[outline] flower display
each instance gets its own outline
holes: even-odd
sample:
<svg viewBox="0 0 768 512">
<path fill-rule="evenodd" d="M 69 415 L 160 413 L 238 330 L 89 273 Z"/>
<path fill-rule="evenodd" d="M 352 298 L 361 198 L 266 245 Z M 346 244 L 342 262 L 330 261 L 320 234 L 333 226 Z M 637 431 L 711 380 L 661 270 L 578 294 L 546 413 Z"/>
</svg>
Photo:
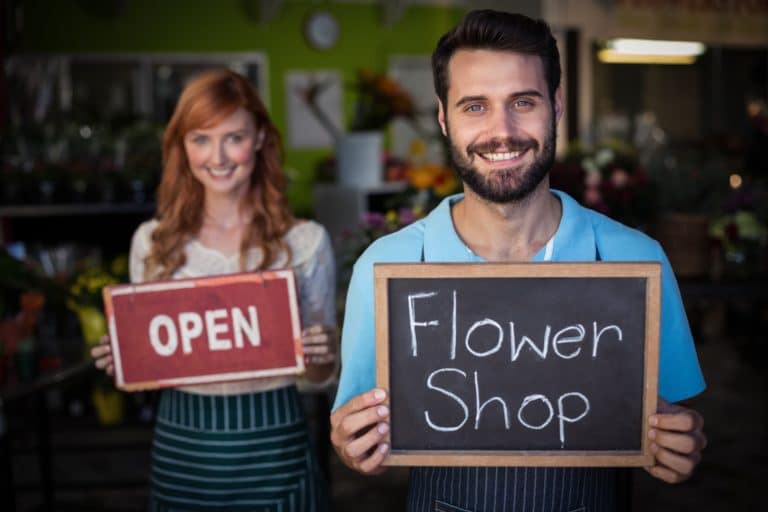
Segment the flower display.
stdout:
<svg viewBox="0 0 768 512">
<path fill-rule="evenodd" d="M 127 274 L 128 264 L 126 256 L 119 256 L 111 262 L 108 269 L 100 265 L 90 265 L 84 270 L 76 275 L 69 289 L 69 296 L 66 302 L 68 308 L 77 314 L 87 347 L 98 343 L 100 337 L 106 333 L 106 324 L 102 308 L 103 304 L 101 292 L 104 287 L 127 280 Z"/>
<path fill-rule="evenodd" d="M 415 105 L 411 97 L 397 82 L 383 74 L 365 69 L 357 72 L 352 88 L 356 94 L 353 116 L 349 126 L 349 131 L 377 131 L 385 129 L 392 120 L 399 117 L 409 120 L 418 131 L 418 126 L 415 122 L 416 110 Z M 313 81 L 308 87 L 301 92 L 301 96 L 311 113 L 334 140 L 338 140 L 345 131 L 338 128 L 318 104 L 317 99 L 324 89 L 330 86 L 330 82 Z"/>
<path fill-rule="evenodd" d="M 404 207 L 389 210 L 385 213 L 373 212 L 365 213 L 357 229 L 343 232 L 340 239 L 342 250 L 340 256 L 340 262 L 344 273 L 348 274 L 357 259 L 372 242 L 383 236 L 394 232 L 410 224 L 425 215 L 424 211 L 418 207 Z M 342 277 L 347 279 L 348 275 Z"/>
<path fill-rule="evenodd" d="M 722 248 L 724 257 L 727 263 L 744 264 L 748 259 L 758 257 L 768 244 L 768 229 L 753 212 L 741 210 L 717 218 L 710 224 L 709 235 Z"/>
<path fill-rule="evenodd" d="M 650 221 L 656 207 L 655 186 L 638 159 L 633 148 L 620 142 L 613 142 L 589 151 L 576 144 L 570 146 L 564 159 L 554 166 L 550 175 L 551 187 L 567 192 L 587 207 L 594 209 L 626 224 L 635 227 L 643 227 Z"/>
<path fill-rule="evenodd" d="M 382 130 L 394 119 L 398 117 L 413 120 L 415 116 L 415 106 L 410 96 L 397 82 L 383 74 L 366 69 L 358 71 L 354 87 L 357 94 L 353 117 L 350 127 L 350 131 L 377 130 Z"/>
</svg>

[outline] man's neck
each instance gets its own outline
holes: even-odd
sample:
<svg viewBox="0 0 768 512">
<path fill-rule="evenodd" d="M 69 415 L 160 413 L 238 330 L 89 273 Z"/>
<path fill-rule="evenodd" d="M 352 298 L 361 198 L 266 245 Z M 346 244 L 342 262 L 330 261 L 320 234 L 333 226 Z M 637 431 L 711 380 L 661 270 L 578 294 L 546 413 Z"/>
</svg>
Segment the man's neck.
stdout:
<svg viewBox="0 0 768 512">
<path fill-rule="evenodd" d="M 557 230 L 562 214 L 562 206 L 558 198 L 550 192 L 546 178 L 530 195 L 520 201 L 503 204 L 489 202 L 479 197 L 466 186 L 464 198 L 453 207 L 451 213 L 455 228 L 462 241 L 477 255 L 489 261 L 528 261 L 547 243 Z"/>
</svg>

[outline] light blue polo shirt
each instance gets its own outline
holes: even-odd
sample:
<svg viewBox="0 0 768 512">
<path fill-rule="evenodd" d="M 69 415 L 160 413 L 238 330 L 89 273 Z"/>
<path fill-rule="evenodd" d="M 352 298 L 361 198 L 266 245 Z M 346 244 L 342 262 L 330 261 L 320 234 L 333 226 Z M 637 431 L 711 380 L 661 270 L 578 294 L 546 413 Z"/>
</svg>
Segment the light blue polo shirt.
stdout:
<svg viewBox="0 0 768 512">
<path fill-rule="evenodd" d="M 597 212 L 583 207 L 565 193 L 551 190 L 562 202 L 562 218 L 553 239 L 533 257 L 532 261 L 557 261 L 566 262 L 595 261 L 597 249 L 603 261 L 659 261 L 662 267 L 662 298 L 658 389 L 661 396 L 672 403 L 694 396 L 704 390 L 705 386 L 677 283 L 668 260 L 658 242 Z M 472 252 L 457 235 L 451 216 L 451 205 L 464 197 L 460 194 L 445 199 L 425 218 L 372 243 L 356 262 L 348 291 L 342 334 L 342 370 L 334 410 L 355 396 L 376 387 L 373 273 L 373 263 L 420 262 L 423 246 L 424 262 L 481 262 L 485 260 Z"/>
</svg>

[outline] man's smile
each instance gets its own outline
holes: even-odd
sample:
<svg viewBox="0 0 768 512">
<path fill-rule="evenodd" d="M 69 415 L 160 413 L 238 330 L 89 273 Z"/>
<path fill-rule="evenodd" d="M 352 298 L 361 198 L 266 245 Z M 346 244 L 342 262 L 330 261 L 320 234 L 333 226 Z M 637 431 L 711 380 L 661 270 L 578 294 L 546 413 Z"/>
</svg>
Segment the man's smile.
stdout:
<svg viewBox="0 0 768 512">
<path fill-rule="evenodd" d="M 513 161 L 517 159 L 523 155 L 527 150 L 523 150 L 519 151 L 501 151 L 482 153 L 477 153 L 480 157 L 487 161 L 492 162 L 500 162 Z"/>
</svg>

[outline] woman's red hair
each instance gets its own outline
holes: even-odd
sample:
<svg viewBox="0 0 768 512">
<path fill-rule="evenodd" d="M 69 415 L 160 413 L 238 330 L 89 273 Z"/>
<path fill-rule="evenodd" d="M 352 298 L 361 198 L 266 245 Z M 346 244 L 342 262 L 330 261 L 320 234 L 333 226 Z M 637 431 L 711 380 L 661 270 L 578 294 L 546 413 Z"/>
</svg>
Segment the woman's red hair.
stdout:
<svg viewBox="0 0 768 512">
<path fill-rule="evenodd" d="M 245 270 L 248 249 L 261 248 L 263 255 L 258 270 L 270 267 L 281 252 L 285 252 L 290 260 L 290 251 L 283 238 L 294 222 L 284 195 L 285 179 L 282 169 L 283 150 L 280 136 L 270 119 L 254 88 L 246 78 L 228 69 L 206 71 L 190 81 L 183 91 L 171 119 L 166 128 L 163 141 L 163 172 L 157 195 L 157 216 L 159 223 L 152 236 L 152 247 L 146 259 L 145 279 L 167 279 L 186 262 L 184 246 L 199 233 L 203 222 L 204 188 L 191 173 L 184 147 L 184 136 L 192 130 L 213 127 L 242 107 L 252 115 L 256 129 L 264 132 L 263 144 L 257 152 L 249 189 L 241 208 L 252 213 L 249 228 L 243 238 L 241 248 L 241 270 Z"/>
</svg>

